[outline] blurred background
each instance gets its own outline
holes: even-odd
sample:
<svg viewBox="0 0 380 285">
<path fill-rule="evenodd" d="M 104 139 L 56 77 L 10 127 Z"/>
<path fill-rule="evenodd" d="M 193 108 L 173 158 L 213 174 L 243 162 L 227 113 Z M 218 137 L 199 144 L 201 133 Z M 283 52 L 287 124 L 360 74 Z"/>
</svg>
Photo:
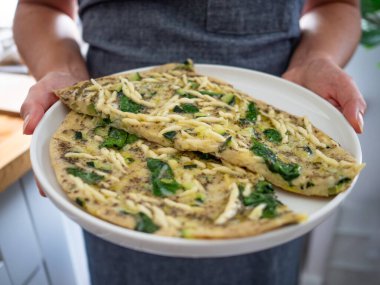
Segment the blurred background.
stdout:
<svg viewBox="0 0 380 285">
<path fill-rule="evenodd" d="M 1 0 L 0 5 L 0 285 L 20 284 L 39 285 L 49 284 L 56 285 L 60 284 L 87 285 L 89 281 L 82 234 L 78 226 L 62 215 L 48 200 L 40 197 L 36 188 L 30 168 L 29 153 L 30 138 L 22 135 L 22 122 L 18 113 L 21 104 L 34 80 L 28 73 L 19 56 L 12 37 L 12 23 L 17 0 Z M 379 170 L 380 154 L 379 146 L 380 136 L 380 0 L 364 0 L 362 4 L 362 24 L 363 34 L 361 43 L 352 59 L 345 69 L 353 78 L 366 99 L 368 107 L 364 120 L 364 134 L 359 135 L 363 153 L 363 161 L 367 164 L 351 194 L 331 217 L 313 231 L 310 236 L 300 277 L 300 285 L 354 285 L 358 284 L 375 285 L 380 284 L 380 174 Z"/>
</svg>

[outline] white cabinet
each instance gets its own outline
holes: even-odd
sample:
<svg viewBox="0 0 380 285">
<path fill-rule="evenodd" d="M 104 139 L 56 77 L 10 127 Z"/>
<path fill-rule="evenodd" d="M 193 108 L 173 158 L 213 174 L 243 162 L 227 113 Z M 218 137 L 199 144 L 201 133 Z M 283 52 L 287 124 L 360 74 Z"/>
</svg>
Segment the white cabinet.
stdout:
<svg viewBox="0 0 380 285">
<path fill-rule="evenodd" d="M 12 285 L 10 280 L 4 263 L 1 259 L 1 254 L 0 256 L 0 284 L 3 285 Z"/>
<path fill-rule="evenodd" d="M 13 285 L 24 284 L 36 270 L 42 262 L 40 251 L 36 236 L 30 216 L 27 204 L 24 197 L 20 183 L 16 182 L 4 192 L 0 193 L 0 249 L 3 261 L 3 268 L 5 268 Z"/>
<path fill-rule="evenodd" d="M 87 262 L 81 228 L 62 215 L 49 199 L 41 197 L 35 183 L 32 172 L 28 172 L 27 174 L 4 191 L 0 193 L 0 285 L 86 285 L 90 284 L 87 268 Z"/>
<path fill-rule="evenodd" d="M 58 209 L 54 206 L 48 198 L 41 197 L 36 186 L 32 173 L 28 172 L 21 180 L 22 187 L 29 207 L 30 213 L 40 245 L 42 255 L 44 259 L 46 268 L 52 285 L 63 285 L 88 284 L 86 257 L 85 255 L 83 242 L 82 233 L 78 226 L 69 227 L 68 225 L 73 223 L 62 215 Z"/>
<path fill-rule="evenodd" d="M 38 268 L 38 269 L 32 277 L 26 284 L 27 285 L 49 285 L 49 283 L 46 276 L 44 271 L 42 267 L 40 268 Z"/>
</svg>

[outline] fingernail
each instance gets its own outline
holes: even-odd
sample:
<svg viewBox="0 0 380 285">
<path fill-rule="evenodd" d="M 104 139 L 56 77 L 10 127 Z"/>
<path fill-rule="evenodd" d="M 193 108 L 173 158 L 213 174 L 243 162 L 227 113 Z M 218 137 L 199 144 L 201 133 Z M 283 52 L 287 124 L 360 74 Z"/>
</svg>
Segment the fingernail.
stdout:
<svg viewBox="0 0 380 285">
<path fill-rule="evenodd" d="M 357 120 L 359 123 L 360 133 L 364 132 L 363 131 L 363 124 L 364 126 L 363 116 L 361 112 L 359 111 L 357 114 Z"/>
<path fill-rule="evenodd" d="M 25 116 L 24 121 L 23 127 L 23 131 L 25 131 L 25 129 L 27 126 L 30 120 L 30 115 L 29 114 Z"/>
</svg>

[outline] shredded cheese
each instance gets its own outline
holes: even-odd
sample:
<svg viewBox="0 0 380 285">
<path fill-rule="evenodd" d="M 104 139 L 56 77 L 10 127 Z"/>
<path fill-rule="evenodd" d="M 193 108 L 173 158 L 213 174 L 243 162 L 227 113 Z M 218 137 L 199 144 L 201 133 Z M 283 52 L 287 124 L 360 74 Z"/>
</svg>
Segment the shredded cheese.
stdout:
<svg viewBox="0 0 380 285">
<path fill-rule="evenodd" d="M 250 183 L 246 183 L 245 187 L 242 193 L 242 194 L 244 197 L 248 197 L 252 192 L 252 184 Z"/>
<path fill-rule="evenodd" d="M 141 94 L 138 93 L 135 89 L 133 84 L 125 78 L 121 78 L 121 81 L 123 84 L 122 88 L 123 94 L 133 101 L 141 105 L 151 108 L 155 107 L 155 105 L 154 103 L 143 100 Z"/>
<path fill-rule="evenodd" d="M 107 201 L 107 200 L 104 195 L 103 195 L 91 186 L 85 183 L 79 178 L 70 174 L 68 176 L 71 180 L 76 186 L 78 188 L 82 190 L 89 196 L 94 198 L 99 201 L 103 202 Z"/>
<path fill-rule="evenodd" d="M 159 135 L 163 135 L 165 133 L 173 131 L 177 131 L 182 129 L 182 127 L 177 125 L 171 125 L 163 129 L 159 132 Z"/>
<path fill-rule="evenodd" d="M 249 219 L 253 220 L 257 220 L 261 218 L 263 212 L 267 205 L 264 203 L 262 203 L 260 204 L 254 208 L 250 214 L 248 216 Z"/>
<path fill-rule="evenodd" d="M 220 225 L 221 225 L 225 223 L 236 215 L 238 211 L 241 206 L 241 203 L 239 199 L 239 192 L 238 187 L 236 183 L 234 183 L 230 186 L 231 192 L 228 201 L 226 205 L 225 209 L 222 214 L 220 214 L 218 218 L 214 221 L 215 224 Z"/>
<path fill-rule="evenodd" d="M 186 204 L 176 202 L 167 198 L 165 198 L 164 201 L 164 203 L 168 206 L 183 210 L 187 212 L 196 212 L 203 211 L 203 209 L 198 207 L 193 207 Z"/>
<path fill-rule="evenodd" d="M 117 193 L 109 190 L 107 189 L 100 189 L 99 191 L 106 196 L 111 197 L 116 197 L 117 195 Z"/>
<path fill-rule="evenodd" d="M 101 154 L 109 161 L 119 170 L 124 173 L 126 173 L 126 169 L 124 168 L 128 168 L 128 167 L 124 159 L 121 155 L 121 154 L 111 149 L 108 149 L 104 147 L 100 149 Z"/>
<path fill-rule="evenodd" d="M 178 153 L 178 150 L 174 148 L 168 147 L 165 148 L 164 147 L 156 149 L 156 153 L 161 154 L 174 154 Z"/>
<path fill-rule="evenodd" d="M 69 152 L 65 154 L 64 157 L 69 158 L 80 158 L 91 159 L 95 160 L 96 159 L 101 159 L 97 156 L 93 156 L 89 154 L 85 153 L 77 153 L 73 152 Z"/>
<path fill-rule="evenodd" d="M 166 218 L 166 216 L 163 210 L 155 206 L 152 206 L 153 216 L 153 221 L 158 225 L 164 228 L 168 227 L 168 222 Z"/>
<path fill-rule="evenodd" d="M 339 166 L 339 162 L 336 160 L 327 156 L 320 151 L 321 150 L 316 149 L 315 151 L 318 156 L 324 161 L 328 164 L 332 165 L 333 166 Z"/>
<path fill-rule="evenodd" d="M 147 202 L 152 204 L 156 204 L 159 202 L 154 198 L 138 193 L 129 193 L 128 192 L 127 197 L 139 203 L 142 202 Z"/>
</svg>

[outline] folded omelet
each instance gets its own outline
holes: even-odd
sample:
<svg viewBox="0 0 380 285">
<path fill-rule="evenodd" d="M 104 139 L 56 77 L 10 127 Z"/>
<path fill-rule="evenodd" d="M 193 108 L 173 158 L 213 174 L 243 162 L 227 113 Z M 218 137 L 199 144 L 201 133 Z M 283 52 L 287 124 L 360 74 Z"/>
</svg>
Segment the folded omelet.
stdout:
<svg viewBox="0 0 380 285">
<path fill-rule="evenodd" d="M 211 155 L 198 152 L 183 152 L 151 142 L 118 128 L 111 120 L 70 112 L 52 138 L 50 145 L 51 160 L 59 183 L 70 199 L 87 212 L 102 219 L 117 225 L 143 232 L 166 236 L 190 238 L 205 238 L 209 239 L 232 238 L 256 235 L 289 224 L 300 222 L 304 217 L 291 211 L 276 197 L 272 184 L 265 180 L 261 175 L 230 164 Z"/>
<path fill-rule="evenodd" d="M 297 117 L 253 98 L 237 90 L 227 83 L 196 73 L 190 60 L 182 64 L 169 64 L 143 73 L 123 74 L 105 77 L 94 80 L 81 82 L 73 86 L 56 91 L 62 102 L 77 112 L 109 119 L 119 128 L 165 147 L 171 147 L 181 151 L 196 151 L 213 155 L 232 165 L 250 170 L 261 175 L 271 183 L 285 190 L 309 196 L 331 196 L 347 190 L 364 165 L 356 162 L 355 158 L 330 137 L 313 126 L 306 117 Z"/>
</svg>

